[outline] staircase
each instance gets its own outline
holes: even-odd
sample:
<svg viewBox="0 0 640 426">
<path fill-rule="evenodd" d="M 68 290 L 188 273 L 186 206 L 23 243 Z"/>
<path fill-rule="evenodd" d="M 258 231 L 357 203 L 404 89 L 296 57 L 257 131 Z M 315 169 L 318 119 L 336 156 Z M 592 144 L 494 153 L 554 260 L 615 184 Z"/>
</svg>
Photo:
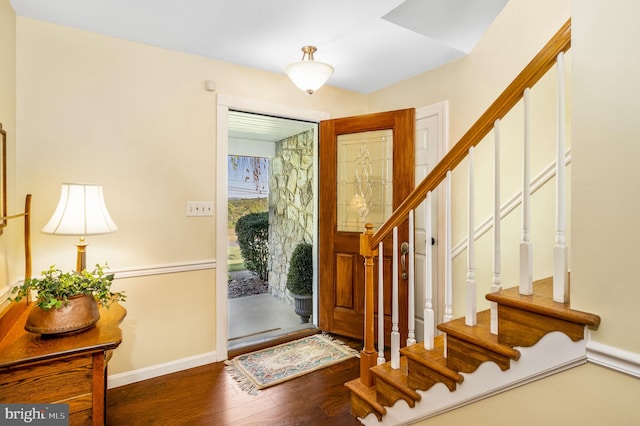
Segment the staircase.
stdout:
<svg viewBox="0 0 640 426">
<path fill-rule="evenodd" d="M 570 308 L 569 296 L 568 248 L 566 240 L 565 171 L 568 156 L 565 144 L 565 114 L 564 55 L 571 47 L 571 20 L 563 26 L 400 205 L 375 233 L 370 223 L 360 238 L 360 254 L 364 257 L 365 289 L 364 347 L 360 355 L 360 377 L 346 384 L 351 393 L 352 411 L 364 424 L 396 425 L 405 424 L 438 414 L 586 362 L 586 328 L 596 329 L 600 322 L 599 316 Z M 556 154 L 553 166 L 556 184 L 555 231 L 553 254 L 552 277 L 534 282 L 530 232 L 531 210 L 530 145 L 531 141 L 530 90 L 553 68 L 556 72 Z M 500 202 L 500 123 L 519 102 L 523 104 L 524 118 L 521 205 L 522 217 L 521 240 L 518 247 L 509 247 L 510 262 L 519 262 L 519 286 L 503 290 L 501 283 L 501 221 L 513 208 Z M 492 131 L 495 138 L 494 146 L 493 233 L 493 280 L 486 296 L 490 309 L 477 312 L 475 242 L 479 232 L 474 223 L 474 150 Z M 437 222 L 443 224 L 447 235 L 442 243 L 445 255 L 444 281 L 436 285 L 432 282 L 430 244 L 426 245 L 424 284 L 424 337 L 416 344 L 413 291 L 415 287 L 414 224 L 417 209 L 425 205 L 425 235 L 433 235 L 431 220 L 431 195 L 436 190 L 444 192 L 445 214 Z M 452 278 L 451 219 L 451 174 L 464 159 L 468 167 L 467 234 L 466 239 L 467 263 L 466 282 L 454 284 Z M 392 330 L 390 337 L 384 335 L 382 300 L 374 301 L 374 264 L 383 251 L 382 240 L 393 237 Z M 405 347 L 400 348 L 397 299 L 398 227 L 406 223 L 409 230 L 408 330 Z M 464 294 L 464 317 L 454 319 L 453 293 Z M 383 297 L 384 271 L 378 268 L 378 296 Z M 390 361 L 385 361 L 383 350 L 385 341 L 390 341 Z M 445 289 L 439 300 L 433 297 L 435 288 Z M 436 305 L 443 307 L 439 325 Z M 378 334 L 374 339 L 376 315 Z"/>
<path fill-rule="evenodd" d="M 489 294 L 485 298 L 498 304 L 499 330 L 497 335 L 490 333 L 490 310 L 478 312 L 477 326 L 465 326 L 465 317 L 437 325 L 442 334 L 435 339 L 435 349 L 427 350 L 421 342 L 401 349 L 400 369 L 392 369 L 390 361 L 371 368 L 375 383 L 372 387 L 364 385 L 359 378 L 345 384 L 351 391 L 352 413 L 366 424 L 396 425 L 429 417 L 468 403 L 586 362 L 584 343 L 585 327 L 596 329 L 600 322 L 599 316 L 571 309 L 570 303 L 553 302 L 552 278 L 534 282 L 534 295 L 522 296 L 516 287 Z"/>
</svg>

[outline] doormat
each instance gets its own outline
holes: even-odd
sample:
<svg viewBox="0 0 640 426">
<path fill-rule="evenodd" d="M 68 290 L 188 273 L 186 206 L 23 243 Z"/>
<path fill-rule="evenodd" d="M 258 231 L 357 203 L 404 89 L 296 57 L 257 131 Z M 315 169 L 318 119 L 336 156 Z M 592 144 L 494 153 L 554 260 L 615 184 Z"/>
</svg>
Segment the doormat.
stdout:
<svg viewBox="0 0 640 426">
<path fill-rule="evenodd" d="M 239 384 L 242 390 L 255 395 L 259 389 L 263 389 L 346 360 L 358 356 L 358 351 L 327 335 L 319 334 L 238 356 L 229 361 L 225 361 L 227 371 Z"/>
</svg>

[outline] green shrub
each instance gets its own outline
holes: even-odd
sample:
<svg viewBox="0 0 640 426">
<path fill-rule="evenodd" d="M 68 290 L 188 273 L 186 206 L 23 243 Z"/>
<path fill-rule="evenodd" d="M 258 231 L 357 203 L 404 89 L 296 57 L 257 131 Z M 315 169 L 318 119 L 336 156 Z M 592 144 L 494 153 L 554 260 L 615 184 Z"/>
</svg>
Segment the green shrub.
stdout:
<svg viewBox="0 0 640 426">
<path fill-rule="evenodd" d="M 246 268 L 257 273 L 261 280 L 267 280 L 268 276 L 268 255 L 269 251 L 268 242 L 269 225 L 268 220 L 268 212 L 253 213 L 240 217 L 236 223 L 235 228 L 241 252 L 244 259 Z"/>
<path fill-rule="evenodd" d="M 293 252 L 290 260 L 289 269 L 287 277 L 287 288 L 292 294 L 301 295 L 312 295 L 313 274 L 312 245 L 307 243 L 301 243 L 296 246 Z"/>
</svg>

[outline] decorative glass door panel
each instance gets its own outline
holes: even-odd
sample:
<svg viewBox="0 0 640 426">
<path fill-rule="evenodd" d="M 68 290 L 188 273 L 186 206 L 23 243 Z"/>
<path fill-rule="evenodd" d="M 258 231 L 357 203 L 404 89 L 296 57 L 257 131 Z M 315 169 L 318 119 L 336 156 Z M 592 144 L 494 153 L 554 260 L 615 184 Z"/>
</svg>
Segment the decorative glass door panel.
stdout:
<svg viewBox="0 0 640 426">
<path fill-rule="evenodd" d="M 380 130 L 337 135 L 336 193 L 337 203 L 337 232 L 363 232 L 365 223 L 372 223 L 376 229 L 390 216 L 393 210 L 393 129 Z"/>
<path fill-rule="evenodd" d="M 323 121 L 320 123 L 319 144 L 319 297 L 319 327 L 323 330 L 341 335 L 362 338 L 364 329 L 365 290 L 363 257 L 360 253 L 360 239 L 366 223 L 372 223 L 376 231 L 414 188 L 415 148 L 414 144 L 415 128 L 415 110 L 407 109 Z M 384 259 L 386 280 L 383 290 L 387 300 L 391 301 L 391 259 L 392 251 L 390 239 L 385 239 Z M 407 330 L 407 285 L 400 285 L 398 295 L 401 332 Z M 402 242 L 407 240 L 407 224 L 401 224 L 398 231 Z M 391 331 L 390 309 L 385 309 L 384 321 L 386 330 Z"/>
</svg>

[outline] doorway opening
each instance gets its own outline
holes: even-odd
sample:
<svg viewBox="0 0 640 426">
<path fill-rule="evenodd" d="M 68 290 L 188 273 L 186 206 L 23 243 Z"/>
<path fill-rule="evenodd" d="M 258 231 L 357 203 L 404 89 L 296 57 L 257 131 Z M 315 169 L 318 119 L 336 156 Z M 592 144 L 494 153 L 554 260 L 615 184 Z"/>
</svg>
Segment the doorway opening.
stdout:
<svg viewBox="0 0 640 426">
<path fill-rule="evenodd" d="M 314 233 L 315 176 L 314 163 L 315 141 L 317 137 L 317 123 L 308 122 L 240 111 L 229 110 L 227 181 L 228 227 L 227 285 L 228 309 L 228 349 L 236 353 L 278 341 L 284 336 L 315 328 L 313 323 L 303 323 L 295 312 L 291 296 L 285 288 L 289 261 L 296 244 L 313 243 Z M 236 231 L 241 234 L 239 243 Z"/>
</svg>

